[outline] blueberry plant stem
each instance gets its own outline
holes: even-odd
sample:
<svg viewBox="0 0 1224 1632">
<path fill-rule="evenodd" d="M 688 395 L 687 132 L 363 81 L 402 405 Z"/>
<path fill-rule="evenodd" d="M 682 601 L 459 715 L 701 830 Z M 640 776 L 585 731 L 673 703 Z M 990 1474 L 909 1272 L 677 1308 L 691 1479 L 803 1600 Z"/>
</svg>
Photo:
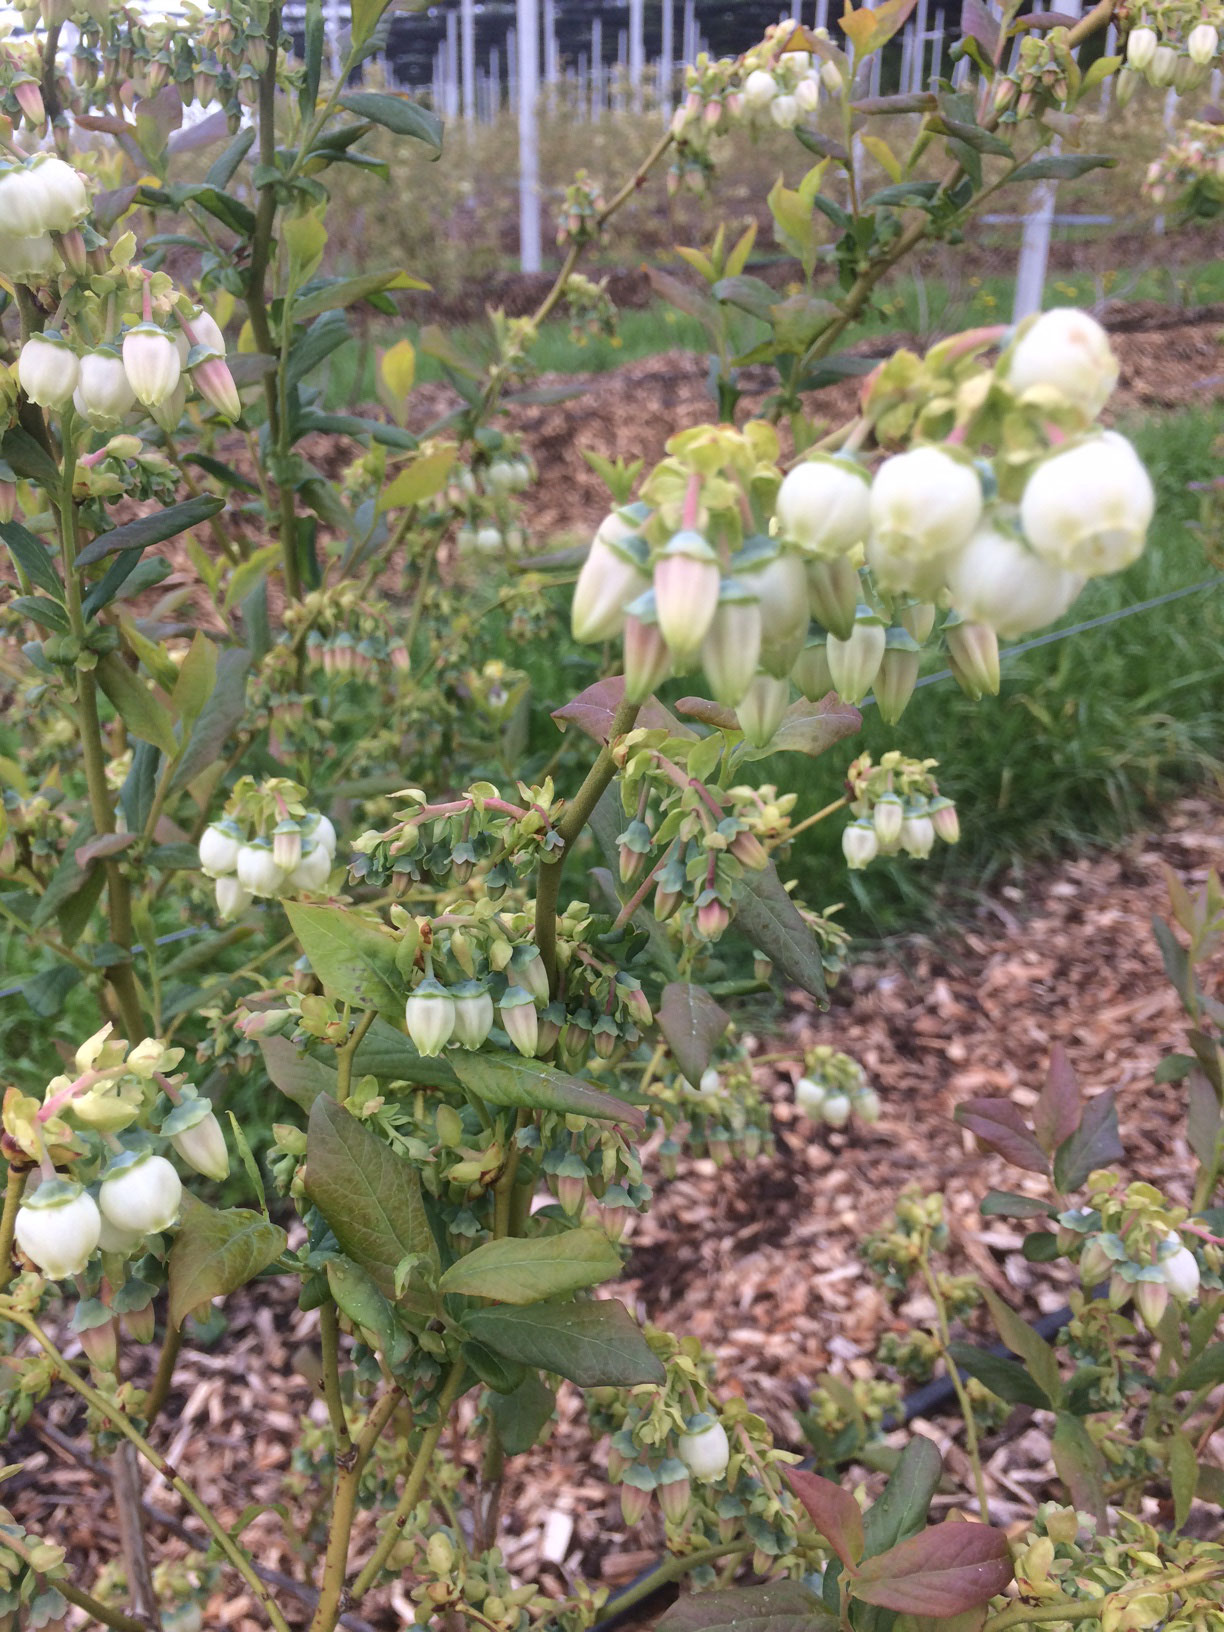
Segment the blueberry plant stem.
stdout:
<svg viewBox="0 0 1224 1632">
<path fill-rule="evenodd" d="M 556 827 L 561 846 L 541 862 L 537 882 L 534 936 L 549 982 L 550 994 L 555 996 L 559 987 L 556 948 L 556 927 L 561 875 L 569 849 L 575 843 L 614 776 L 617 768 L 612 745 L 632 727 L 642 705 L 624 700 L 618 706 L 609 727 L 608 738 L 575 797 L 567 806 Z"/>
<path fill-rule="evenodd" d="M 289 1626 L 246 1554 L 197 1493 L 132 1424 L 119 1407 L 104 1394 L 81 1378 L 35 1319 L 23 1310 L 8 1306 L 4 1315 L 26 1331 L 46 1354 L 60 1379 L 126 1439 L 147 1462 L 170 1483 L 205 1526 L 222 1552 L 253 1593 L 276 1632 L 290 1632 Z"/>
<path fill-rule="evenodd" d="M 345 1594 L 344 1585 L 352 1527 L 361 1478 L 370 1455 L 394 1411 L 400 1397 L 397 1389 L 391 1388 L 375 1404 L 355 1445 L 349 1443 L 346 1430 L 343 1455 L 337 1442 L 337 1474 L 320 1593 L 312 1616 L 310 1632 L 331 1632 L 339 1619 Z"/>
<path fill-rule="evenodd" d="M 2 1210 L 0 1214 L 0 1291 L 6 1289 L 12 1277 L 12 1256 L 16 1218 L 26 1183 L 26 1174 L 10 1162 L 7 1172 Z"/>
<path fill-rule="evenodd" d="M 145 1415 L 146 1433 L 150 1432 L 165 1405 L 172 1382 L 175 1365 L 183 1342 L 182 1328 L 168 1325 L 164 1336 L 156 1373 L 147 1398 Z"/>
<path fill-rule="evenodd" d="M 736 1542 L 723 1545 L 713 1546 L 685 1556 L 672 1556 L 613 1599 L 609 1607 L 617 1616 L 650 1597 L 662 1588 L 678 1580 L 696 1568 L 734 1557 L 741 1557 L 751 1550 L 751 1544 Z"/>
<path fill-rule="evenodd" d="M 100 1623 L 115 1629 L 115 1632 L 149 1632 L 148 1623 L 99 1600 L 64 1577 L 58 1577 L 36 1569 L 35 1574 L 43 1575 L 48 1584 L 70 1603 L 86 1612 Z M 5 1536 L 5 1549 L 14 1552 L 28 1566 L 31 1562 L 31 1554 L 22 1541 L 6 1529 Z"/>
<path fill-rule="evenodd" d="M 349 1455 L 352 1447 L 348 1431 L 340 1385 L 339 1325 L 336 1305 L 329 1300 L 325 1300 L 320 1307 L 320 1333 L 322 1368 L 322 1384 L 338 1463 Z"/>
<path fill-rule="evenodd" d="M 1167 1596 L 1224 1576 L 1224 1567 L 1216 1563 L 1200 1565 L 1166 1577 L 1141 1577 L 1119 1593 L 1079 1602 L 1062 1599 L 1037 1605 L 1023 1602 L 1014 1603 L 985 1622 L 981 1632 L 1009 1632 L 1013 1629 L 1046 1622 L 1092 1620 L 1114 1615 L 1119 1607 L 1118 1600 L 1153 1593 Z"/>
<path fill-rule="evenodd" d="M 965 1427 L 966 1451 L 973 1470 L 977 1500 L 982 1521 L 986 1524 L 991 1523 L 989 1504 L 981 1458 L 975 1417 L 972 1404 L 956 1364 L 949 1351 L 950 1331 L 945 1302 L 928 1256 L 928 1241 L 924 1240 L 920 1263 L 923 1276 L 935 1307 L 938 1339 L 940 1354 L 959 1403 Z"/>
</svg>

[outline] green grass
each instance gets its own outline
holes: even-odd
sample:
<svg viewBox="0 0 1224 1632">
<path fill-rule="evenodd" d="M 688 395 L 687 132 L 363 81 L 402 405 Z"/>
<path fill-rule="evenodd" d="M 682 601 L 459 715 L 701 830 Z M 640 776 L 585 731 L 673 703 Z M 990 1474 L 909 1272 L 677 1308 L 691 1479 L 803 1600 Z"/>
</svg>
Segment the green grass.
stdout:
<svg viewBox="0 0 1224 1632">
<path fill-rule="evenodd" d="M 809 765 L 790 756 L 760 762 L 762 776 L 801 791 L 796 817 L 837 798 L 846 762 L 864 748 L 877 755 L 891 747 L 940 761 L 940 787 L 960 807 L 962 838 L 957 847 L 940 846 L 928 863 L 878 862 L 862 873 L 847 875 L 840 859 L 841 816 L 801 837 L 785 869 L 813 904 L 846 896 L 848 917 L 858 932 L 876 937 L 925 924 L 969 905 L 969 898 L 1009 867 L 1024 868 L 1031 860 L 1105 845 L 1160 817 L 1161 805 L 1180 791 L 1218 776 L 1224 753 L 1224 584 L 1004 661 L 1001 696 L 973 705 L 950 679 L 919 690 L 896 728 L 867 709 L 862 734 Z M 1192 526 L 1198 503 L 1185 485 L 1213 467 L 1212 443 L 1224 432 L 1224 410 L 1180 414 L 1127 426 L 1157 486 L 1157 517 L 1145 556 L 1124 574 L 1091 583 L 1061 626 L 1066 628 L 1213 576 Z"/>
</svg>

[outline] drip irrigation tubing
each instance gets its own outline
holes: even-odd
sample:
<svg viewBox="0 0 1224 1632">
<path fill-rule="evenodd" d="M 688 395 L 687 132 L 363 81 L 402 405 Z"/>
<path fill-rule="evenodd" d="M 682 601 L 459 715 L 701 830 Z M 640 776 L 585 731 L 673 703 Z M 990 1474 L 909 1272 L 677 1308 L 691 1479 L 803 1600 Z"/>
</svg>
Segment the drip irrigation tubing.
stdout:
<svg viewBox="0 0 1224 1632">
<path fill-rule="evenodd" d="M 1224 574 L 1216 574 L 1207 579 L 1079 623 L 1065 630 L 1059 630 L 1004 648 L 1000 655 L 1001 663 L 1005 664 L 1013 658 L 1093 629 L 1097 629 L 1224 584 Z M 153 944 L 160 947 L 207 933 L 203 926 L 179 930 L 157 938 Z M 952 678 L 954 673 L 949 667 L 917 680 L 915 690 Z M 24 988 L 23 983 L 0 989 L 0 1001 L 18 995 Z M 860 709 L 876 706 L 873 694 L 859 705 Z M 143 955 L 144 947 L 139 945 L 132 948 L 132 955 Z"/>
</svg>

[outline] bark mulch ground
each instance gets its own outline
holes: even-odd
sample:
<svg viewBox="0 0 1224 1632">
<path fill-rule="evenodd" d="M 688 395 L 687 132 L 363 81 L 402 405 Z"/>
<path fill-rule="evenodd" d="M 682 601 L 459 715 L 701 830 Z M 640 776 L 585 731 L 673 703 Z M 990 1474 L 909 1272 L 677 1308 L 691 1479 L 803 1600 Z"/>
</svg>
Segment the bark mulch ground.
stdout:
<svg viewBox="0 0 1224 1632">
<path fill-rule="evenodd" d="M 644 1318 L 699 1337 L 716 1358 L 720 1386 L 743 1395 L 788 1445 L 802 1448 L 796 1413 L 823 1374 L 865 1375 L 878 1340 L 897 1320 L 855 1250 L 863 1235 L 887 1221 L 896 1192 L 911 1181 L 943 1194 L 953 1231 L 952 1268 L 973 1268 L 1030 1317 L 1063 1305 L 1065 1288 L 1020 1253 L 1023 1226 L 979 1217 L 978 1202 L 989 1185 L 1024 1190 L 1031 1178 L 975 1152 L 950 1115 L 959 1100 L 985 1092 L 1032 1103 L 1052 1044 L 1063 1043 L 1087 1092 L 1116 1089 L 1129 1171 L 1183 1198 L 1193 1163 L 1183 1139 L 1180 1088 L 1152 1085 L 1153 1067 L 1182 1038 L 1182 1016 L 1152 940 L 1150 916 L 1166 911 L 1165 865 L 1194 887 L 1220 862 L 1224 801 L 1195 797 L 1174 807 L 1162 831 L 1137 837 L 1118 851 L 1025 874 L 982 902 L 973 920 L 938 944 L 916 939 L 854 969 L 823 1014 L 804 997 L 791 998 L 772 1036 L 749 1040 L 756 1053 L 829 1042 L 858 1056 L 883 1097 L 883 1117 L 873 1130 L 821 1131 L 794 1115 L 789 1090 L 798 1065 L 762 1065 L 758 1081 L 774 1102 L 775 1151 L 725 1169 L 690 1161 L 675 1181 L 658 1184 L 654 1209 L 633 1234 L 625 1279 L 615 1289 Z M 300 1417 L 325 1418 L 309 1377 L 316 1318 L 268 1286 L 228 1300 L 229 1333 L 215 1351 L 186 1347 L 157 1443 L 228 1524 L 253 1503 L 288 1501 L 288 1526 L 271 1510 L 255 1516 L 244 1534 L 262 1567 L 290 1578 L 303 1574 L 296 1547 L 310 1501 L 285 1491 Z M 587 1432 L 578 1392 L 565 1386 L 551 1445 L 516 1464 L 504 1494 L 502 1543 L 511 1566 L 556 1592 L 577 1572 L 619 1584 L 653 1560 L 658 1537 L 649 1524 L 627 1533 Z M 26 1462 L 5 1496 L 26 1524 L 67 1544 L 78 1580 L 88 1583 L 119 1550 L 108 1484 L 83 1458 L 83 1423 L 71 1400 L 57 1395 L 5 1457 Z M 1012 1523 L 1049 1493 L 1045 1438 L 1020 1414 L 986 1446 L 995 1518 Z M 158 1557 L 182 1556 L 195 1523 L 173 1490 L 156 1477 L 146 1487 Z M 209 1605 L 205 1625 L 253 1632 L 263 1624 L 252 1599 L 228 1578 Z M 407 1603 L 400 1588 L 370 1596 L 360 1612 L 379 1629 L 404 1624 Z M 946 1451 L 952 1472 L 964 1471 L 954 1420 L 921 1423 Z M 359 1518 L 353 1558 L 369 1550 L 373 1527 Z M 919 1319 L 925 1312 L 916 1298 L 901 1313 Z M 1221 989 L 1219 959 L 1209 982 Z"/>
</svg>

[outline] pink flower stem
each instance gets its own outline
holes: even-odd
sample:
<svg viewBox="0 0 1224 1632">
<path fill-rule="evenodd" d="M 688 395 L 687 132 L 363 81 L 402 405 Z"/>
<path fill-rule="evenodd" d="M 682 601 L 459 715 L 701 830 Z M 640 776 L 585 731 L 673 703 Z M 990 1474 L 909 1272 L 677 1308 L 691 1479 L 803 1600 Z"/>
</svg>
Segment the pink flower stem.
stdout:
<svg viewBox="0 0 1224 1632">
<path fill-rule="evenodd" d="M 685 530 L 695 529 L 700 509 L 701 477 L 696 473 L 690 474 L 685 496 L 682 515 L 682 525 Z"/>
<path fill-rule="evenodd" d="M 61 1107 L 71 1102 L 77 1095 L 86 1091 L 99 1081 L 104 1080 L 107 1074 L 91 1070 L 86 1072 L 74 1081 L 58 1091 L 40 1107 L 35 1120 L 43 1124 L 56 1114 Z"/>
</svg>

